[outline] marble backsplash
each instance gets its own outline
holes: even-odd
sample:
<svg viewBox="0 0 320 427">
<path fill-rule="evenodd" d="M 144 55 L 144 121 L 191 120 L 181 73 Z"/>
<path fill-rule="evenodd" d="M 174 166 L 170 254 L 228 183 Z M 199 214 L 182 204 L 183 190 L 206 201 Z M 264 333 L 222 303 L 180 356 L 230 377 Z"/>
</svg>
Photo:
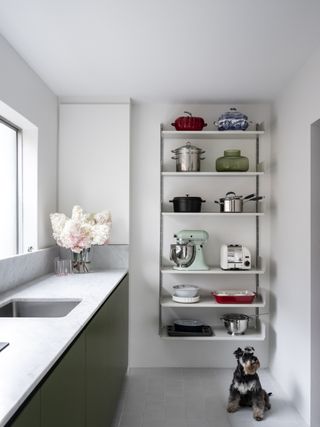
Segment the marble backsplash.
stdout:
<svg viewBox="0 0 320 427">
<path fill-rule="evenodd" d="M 49 248 L 43 249 L 30 253 L 19 255 L 13 257 L 0 260 L 0 294 L 39 277 L 53 272 L 54 268 L 54 258 L 58 256 L 62 258 L 67 258 L 71 257 L 71 251 L 55 246 Z M 129 249 L 129 245 L 107 245 L 105 246 L 94 246 L 91 250 L 91 270 L 117 269 L 128 268 Z"/>
<path fill-rule="evenodd" d="M 13 257 L 0 260 L 0 293 L 7 291 L 43 275 L 53 272 L 54 266 L 54 258 L 58 256 L 59 250 L 57 246 L 55 246 L 35 251 L 35 252 L 18 255 Z"/>
<path fill-rule="evenodd" d="M 127 269 L 129 264 L 129 245 L 111 245 L 99 246 L 93 246 L 91 249 L 91 270 L 116 269 L 120 269 L 124 268 Z M 63 248 L 60 248 L 60 258 L 71 258 L 71 252 Z"/>
</svg>

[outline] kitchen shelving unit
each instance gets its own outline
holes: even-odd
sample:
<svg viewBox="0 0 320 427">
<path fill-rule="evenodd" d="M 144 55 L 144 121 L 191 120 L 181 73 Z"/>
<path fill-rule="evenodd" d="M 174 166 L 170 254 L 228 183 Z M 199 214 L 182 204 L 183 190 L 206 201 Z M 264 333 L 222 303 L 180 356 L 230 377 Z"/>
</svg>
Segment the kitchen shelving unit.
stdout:
<svg viewBox="0 0 320 427">
<path fill-rule="evenodd" d="M 215 139 L 219 140 L 228 139 L 239 139 L 258 138 L 264 134 L 264 131 L 258 129 L 256 130 L 246 131 L 195 131 L 189 132 L 191 131 L 185 131 L 165 130 L 164 131 L 162 127 L 161 132 L 162 138 L 187 139 Z"/>
<path fill-rule="evenodd" d="M 171 267 L 165 266 L 167 267 L 162 267 L 160 271 L 161 271 L 162 274 L 173 274 L 186 275 L 195 274 L 199 275 L 203 274 L 208 275 L 208 274 L 231 275 L 248 275 L 252 274 L 257 275 L 264 274 L 264 270 L 262 269 L 253 269 L 255 268 L 248 270 L 223 270 L 219 267 L 210 267 L 209 270 L 199 270 L 201 271 L 194 270 L 190 270 L 186 271 L 182 270 L 176 270 Z M 251 303 L 250 306 L 252 306 Z"/>
<path fill-rule="evenodd" d="M 163 308 L 196 308 L 221 308 L 221 304 L 217 303 L 215 299 L 211 296 L 202 296 L 198 303 L 190 304 L 184 304 L 176 302 L 172 300 L 171 296 L 166 296 L 161 298 L 160 303 Z M 265 306 L 265 293 L 263 289 L 258 296 L 255 298 L 254 302 L 250 304 L 250 307 L 255 308 L 261 308 Z M 223 304 L 223 308 L 243 308 L 244 304 Z"/>
<path fill-rule="evenodd" d="M 213 336 L 207 337 L 192 337 L 188 336 L 182 337 L 174 337 L 168 336 L 165 328 L 163 327 L 161 328 L 160 333 L 161 338 L 168 340 L 181 340 L 218 341 L 232 341 L 236 340 L 241 341 L 260 341 L 265 339 L 266 333 L 266 327 L 264 323 L 259 320 L 256 323 L 255 328 L 248 328 L 245 335 L 231 336 L 226 333 L 224 326 L 214 326 L 213 331 Z"/>
<path fill-rule="evenodd" d="M 261 124 L 256 126 L 256 130 L 244 131 L 199 131 L 189 132 L 169 130 L 164 130 L 161 124 L 160 131 L 160 200 L 161 206 L 160 225 L 159 310 L 159 333 L 161 338 L 169 340 L 185 340 L 230 341 L 238 340 L 242 341 L 265 340 L 266 326 L 260 319 L 260 309 L 266 306 L 266 295 L 264 289 L 260 289 L 260 275 L 264 274 L 264 270 L 260 256 L 260 219 L 265 214 L 258 211 L 259 202 L 255 202 L 255 212 L 231 213 L 210 212 L 188 213 L 176 213 L 164 208 L 164 181 L 168 178 L 180 179 L 179 178 L 196 180 L 200 178 L 217 179 L 224 177 L 231 178 L 241 178 L 245 177 L 255 179 L 255 193 L 259 196 L 260 184 L 260 177 L 264 175 L 264 165 L 260 161 L 260 139 L 264 134 Z M 219 267 L 211 266 L 209 270 L 196 271 L 188 270 L 175 270 L 172 265 L 163 265 L 164 219 L 169 218 L 177 219 L 182 218 L 201 218 L 205 221 L 220 217 L 226 220 L 236 217 L 240 218 L 251 217 L 255 219 L 255 267 L 249 270 L 223 270 Z M 177 172 L 165 170 L 164 163 L 165 139 L 190 140 L 207 140 L 216 143 L 228 140 L 249 140 L 255 143 L 255 170 L 246 172 L 218 172 L 212 171 L 190 172 Z M 190 275 L 198 275 L 203 277 L 208 275 L 231 276 L 255 276 L 255 290 L 257 294 L 255 301 L 251 304 L 218 304 L 212 296 L 202 295 L 198 303 L 190 304 L 182 304 L 173 301 L 170 296 L 164 293 L 163 284 L 163 278 L 168 275 L 186 277 Z M 256 320 L 253 327 L 249 328 L 245 335 L 235 336 L 228 335 L 223 325 L 212 325 L 214 335 L 210 337 L 168 337 L 166 328 L 162 321 L 162 310 L 171 309 L 177 310 L 181 309 L 190 310 L 193 314 L 196 309 L 223 309 L 254 309 Z"/>
<path fill-rule="evenodd" d="M 165 216 L 177 217 L 180 216 L 184 217 L 191 216 L 200 216 L 198 217 L 212 216 L 223 217 L 221 216 L 233 217 L 258 216 L 262 216 L 265 214 L 261 212 L 255 212 L 235 213 L 229 213 L 209 212 L 193 212 L 189 213 L 189 212 L 185 213 L 175 212 L 162 212 L 162 215 Z"/>
<path fill-rule="evenodd" d="M 181 177 L 203 177 L 207 176 L 218 177 L 243 177 L 256 176 L 260 176 L 264 174 L 263 170 L 259 172 L 240 172 L 242 173 L 234 172 L 162 172 L 161 174 L 162 176 Z"/>
</svg>

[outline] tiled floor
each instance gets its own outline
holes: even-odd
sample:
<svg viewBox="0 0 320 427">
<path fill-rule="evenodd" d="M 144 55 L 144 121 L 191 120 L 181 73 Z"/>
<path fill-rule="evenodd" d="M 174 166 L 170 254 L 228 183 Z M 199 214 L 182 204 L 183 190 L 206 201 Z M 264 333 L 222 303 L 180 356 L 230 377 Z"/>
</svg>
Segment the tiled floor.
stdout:
<svg viewBox="0 0 320 427">
<path fill-rule="evenodd" d="M 259 423 L 252 418 L 251 408 L 243 408 L 233 414 L 229 414 L 225 411 L 229 385 L 232 377 L 232 369 L 145 368 L 131 369 L 127 377 L 125 386 L 113 427 L 250 427 L 258 425 L 262 427 L 307 427 L 296 411 L 282 395 L 277 385 L 267 371 L 261 370 L 259 372 L 261 383 L 268 392 L 272 392 L 271 401 L 272 406 L 271 410 L 266 412 L 265 419 Z"/>
</svg>

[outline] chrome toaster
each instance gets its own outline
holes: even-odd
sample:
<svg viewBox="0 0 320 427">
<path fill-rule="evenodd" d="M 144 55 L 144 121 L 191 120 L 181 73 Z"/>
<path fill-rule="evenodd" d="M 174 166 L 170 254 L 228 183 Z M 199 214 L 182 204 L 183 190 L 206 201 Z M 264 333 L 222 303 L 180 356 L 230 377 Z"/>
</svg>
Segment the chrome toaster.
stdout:
<svg viewBox="0 0 320 427">
<path fill-rule="evenodd" d="M 251 269 L 251 255 L 249 249 L 246 247 L 238 244 L 232 245 L 227 245 L 225 244 L 221 246 L 220 255 L 220 267 L 225 270 L 247 270 Z"/>
</svg>

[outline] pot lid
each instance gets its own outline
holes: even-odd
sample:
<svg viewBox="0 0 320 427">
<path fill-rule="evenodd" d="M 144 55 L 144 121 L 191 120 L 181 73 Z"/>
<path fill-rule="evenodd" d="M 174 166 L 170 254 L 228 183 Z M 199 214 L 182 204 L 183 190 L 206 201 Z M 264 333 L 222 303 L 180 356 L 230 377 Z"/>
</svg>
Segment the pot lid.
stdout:
<svg viewBox="0 0 320 427">
<path fill-rule="evenodd" d="M 200 327 L 204 325 L 204 323 L 203 322 L 199 320 L 185 319 L 177 319 L 179 320 L 175 320 L 174 323 L 175 325 L 191 327 Z"/>
<path fill-rule="evenodd" d="M 191 118 L 196 120 L 200 120 L 204 121 L 205 120 L 201 117 L 193 116 L 191 112 L 185 111 L 184 112 L 185 116 L 179 116 L 176 120 L 176 121 L 179 120 L 189 118 L 187 119 Z"/>
<path fill-rule="evenodd" d="M 233 107 L 229 109 L 231 110 L 230 111 L 223 113 L 219 118 L 219 120 L 233 119 L 242 120 L 248 120 L 248 116 L 238 111 L 237 110 L 237 109 Z"/>
<path fill-rule="evenodd" d="M 201 154 L 206 152 L 200 148 L 199 148 L 196 146 L 191 144 L 191 142 L 187 142 L 184 146 L 179 147 L 173 150 L 172 149 L 172 153 L 178 154 L 181 153 L 197 153 Z"/>
<path fill-rule="evenodd" d="M 221 317 L 225 320 L 233 321 L 242 320 L 248 320 L 249 318 L 250 317 L 244 314 L 234 313 L 227 313 L 229 314 L 225 314 Z"/>
<path fill-rule="evenodd" d="M 228 192 L 225 197 L 224 200 L 242 199 L 242 196 L 239 196 L 237 195 L 233 192 Z"/>
<path fill-rule="evenodd" d="M 195 196 L 189 196 L 189 194 L 184 195 L 186 196 L 181 196 L 175 197 L 174 196 L 173 201 L 188 200 L 195 200 L 203 202 L 205 202 L 201 197 Z"/>
</svg>

